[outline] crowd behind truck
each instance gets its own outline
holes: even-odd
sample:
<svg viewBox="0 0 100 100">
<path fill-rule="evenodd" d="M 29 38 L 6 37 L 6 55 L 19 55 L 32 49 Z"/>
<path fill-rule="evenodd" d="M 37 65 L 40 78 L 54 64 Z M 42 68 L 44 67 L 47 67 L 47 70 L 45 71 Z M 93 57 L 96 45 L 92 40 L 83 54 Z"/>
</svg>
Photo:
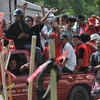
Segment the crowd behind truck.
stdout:
<svg viewBox="0 0 100 100">
<path fill-rule="evenodd" d="M 48 43 L 49 39 L 54 39 L 55 43 L 55 55 L 56 59 L 58 57 L 65 52 L 68 51 L 68 54 L 65 59 L 62 60 L 58 65 L 63 74 L 64 73 L 71 74 L 80 72 L 85 73 L 94 71 L 95 73 L 95 79 L 94 86 L 97 85 L 97 87 L 92 89 L 92 94 L 98 94 L 100 91 L 97 92 L 97 88 L 98 88 L 100 83 L 100 69 L 99 71 L 100 65 L 100 17 L 95 15 L 92 15 L 85 21 L 84 15 L 78 15 L 77 17 L 71 16 L 65 15 L 67 14 L 62 14 L 53 18 L 50 22 L 46 21 L 50 13 L 53 13 L 57 11 L 53 8 L 52 8 L 47 12 L 49 13 L 44 14 L 44 18 L 38 13 L 35 14 L 34 17 L 29 15 L 25 12 L 27 7 L 27 3 L 25 3 L 22 8 L 23 9 L 19 8 L 14 11 L 13 16 L 15 20 L 15 22 L 9 22 L 7 23 L 5 19 L 2 20 L 3 24 L 3 28 L 4 38 L 5 42 L 4 43 L 5 49 L 10 43 L 10 48 L 12 49 L 23 50 L 27 50 L 31 53 L 31 40 L 34 35 L 37 37 L 36 44 L 35 60 L 36 64 L 38 67 L 43 64 L 43 63 L 49 59 L 49 47 Z M 21 75 L 22 73 L 26 74 L 28 71 L 29 67 L 23 66 L 25 67 L 21 67 L 22 65 L 21 63 L 19 68 L 18 66 L 17 68 L 17 56 L 11 56 L 8 67 L 8 70 L 12 73 L 17 76 Z M 76 22 L 77 26 L 75 30 L 73 27 Z M 39 90 L 38 86 L 36 90 Z M 29 66 L 29 63 L 26 65 Z M 25 68 L 24 72 L 23 71 Z M 73 99 L 68 99 L 71 100 Z"/>
</svg>

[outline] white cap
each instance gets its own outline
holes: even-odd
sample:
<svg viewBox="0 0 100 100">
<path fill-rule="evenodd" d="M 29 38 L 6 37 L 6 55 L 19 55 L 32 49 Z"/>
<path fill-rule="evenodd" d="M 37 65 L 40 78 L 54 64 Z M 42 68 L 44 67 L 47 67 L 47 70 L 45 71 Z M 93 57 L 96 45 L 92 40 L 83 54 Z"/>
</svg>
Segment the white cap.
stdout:
<svg viewBox="0 0 100 100">
<path fill-rule="evenodd" d="M 95 40 L 99 38 L 100 38 L 100 36 L 98 34 L 94 33 L 95 34 L 92 34 L 90 38 L 92 39 L 89 41 Z"/>
</svg>

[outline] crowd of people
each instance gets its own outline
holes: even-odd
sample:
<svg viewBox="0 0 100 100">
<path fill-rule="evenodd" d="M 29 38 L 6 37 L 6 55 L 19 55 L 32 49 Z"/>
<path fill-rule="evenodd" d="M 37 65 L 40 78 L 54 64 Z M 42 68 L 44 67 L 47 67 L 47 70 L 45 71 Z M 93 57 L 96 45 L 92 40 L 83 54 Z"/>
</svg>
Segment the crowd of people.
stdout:
<svg viewBox="0 0 100 100">
<path fill-rule="evenodd" d="M 34 16 L 34 19 L 32 16 L 26 15 L 25 16 L 25 7 L 23 7 L 24 9 L 16 9 L 13 14 L 15 19 L 15 22 L 6 24 L 4 20 L 3 23 L 4 23 L 3 27 L 3 31 L 6 39 L 11 39 L 14 41 L 15 47 L 16 49 L 21 50 L 25 49 L 30 51 L 31 53 L 31 39 L 33 35 L 37 36 L 36 44 L 36 48 L 35 59 L 37 63 L 38 67 L 39 66 L 49 59 L 49 48 L 48 43 L 49 39 L 54 39 L 55 41 L 55 46 L 56 58 L 66 51 L 68 51 L 68 54 L 65 59 L 62 60 L 59 65 L 64 73 L 71 73 L 79 71 L 84 72 L 88 70 L 92 69 L 100 63 L 99 58 L 100 60 L 99 52 L 100 32 L 100 18 L 99 18 L 94 15 L 90 16 L 87 20 L 87 23 L 83 15 L 79 15 L 76 17 L 72 16 L 68 16 L 64 14 L 53 18 L 50 22 L 51 23 L 47 23 L 47 19 L 50 13 L 54 12 L 54 8 L 50 9 L 48 13 L 43 17 L 41 17 L 37 12 Z M 8 44 L 8 41 L 5 40 L 5 46 L 9 45 Z M 76 29 L 73 28 L 76 22 L 77 23 Z M 50 30 L 49 28 L 48 30 L 48 26 L 51 26 Z"/>
</svg>

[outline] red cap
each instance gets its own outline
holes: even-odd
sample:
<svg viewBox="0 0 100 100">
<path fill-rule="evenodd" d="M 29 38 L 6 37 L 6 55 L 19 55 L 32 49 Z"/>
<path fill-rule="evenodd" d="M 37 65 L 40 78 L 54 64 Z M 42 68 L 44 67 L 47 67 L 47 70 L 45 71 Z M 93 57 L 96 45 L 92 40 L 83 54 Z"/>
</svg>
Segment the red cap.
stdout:
<svg viewBox="0 0 100 100">
<path fill-rule="evenodd" d="M 88 19 L 88 24 L 91 25 L 95 25 L 96 23 L 95 19 L 91 17 L 91 18 Z"/>
<path fill-rule="evenodd" d="M 49 37 L 54 37 L 52 38 L 58 39 L 58 35 L 57 34 L 53 32 L 53 33 L 50 34 Z"/>
</svg>

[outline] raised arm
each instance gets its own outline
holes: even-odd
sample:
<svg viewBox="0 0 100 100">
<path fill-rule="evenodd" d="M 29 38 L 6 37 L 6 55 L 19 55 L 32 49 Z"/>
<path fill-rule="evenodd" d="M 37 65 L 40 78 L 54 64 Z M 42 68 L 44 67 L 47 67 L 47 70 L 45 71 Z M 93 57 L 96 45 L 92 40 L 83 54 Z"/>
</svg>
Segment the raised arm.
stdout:
<svg viewBox="0 0 100 100">
<path fill-rule="evenodd" d="M 41 23 L 42 24 L 45 22 L 51 12 L 52 13 L 54 10 L 55 12 L 55 8 L 51 8 L 47 14 L 42 18 Z"/>
</svg>

